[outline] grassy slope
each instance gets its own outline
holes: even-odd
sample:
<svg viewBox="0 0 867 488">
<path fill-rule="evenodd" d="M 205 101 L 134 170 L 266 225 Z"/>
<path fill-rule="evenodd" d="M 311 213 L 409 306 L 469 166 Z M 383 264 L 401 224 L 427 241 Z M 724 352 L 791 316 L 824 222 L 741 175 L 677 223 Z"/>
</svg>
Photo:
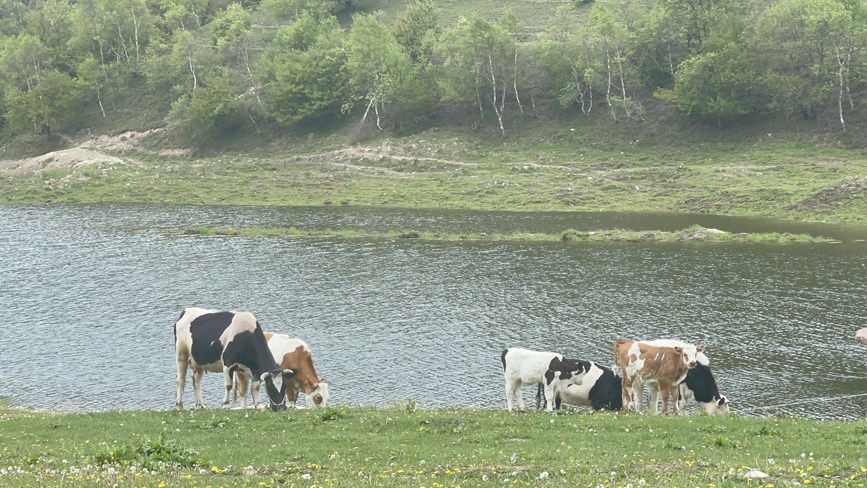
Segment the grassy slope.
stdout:
<svg viewBox="0 0 867 488">
<path fill-rule="evenodd" d="M 267 411 L 115 412 L 61 415 L 4 409 L 0 413 L 0 438 L 3 444 L 0 483 L 4 486 L 112 486 L 328 486 L 623 486 L 738 486 L 747 484 L 743 476 L 749 469 L 758 469 L 771 476 L 758 486 L 786 486 L 795 482 L 825 486 L 863 486 L 867 481 L 867 424 L 860 422 L 701 416 L 682 418 L 575 411 L 557 415 L 534 413 L 511 415 L 503 410 L 416 410 L 411 403 L 386 409 L 344 408 L 277 414 Z M 161 466 L 160 460 L 178 463 Z"/>
<path fill-rule="evenodd" d="M 415 207 L 450 207 L 486 209 L 650 211 L 693 212 L 770 216 L 832 222 L 867 223 L 867 158 L 863 149 L 846 148 L 813 135 L 797 135 L 798 126 L 789 126 L 789 132 L 775 133 L 760 125 L 721 132 L 716 126 L 687 125 L 683 119 L 660 110 L 650 122 L 612 122 L 603 114 L 543 120 L 515 116 L 504 140 L 489 127 L 477 132 L 461 128 L 440 128 L 398 138 L 378 134 L 356 145 L 348 144 L 351 122 L 326 134 L 281 134 L 280 139 L 226 140 L 227 148 L 214 148 L 210 155 L 190 158 L 162 157 L 142 152 L 121 154 L 131 164 L 110 166 L 102 165 L 0 177 L 0 201 L 11 202 L 166 202 L 208 204 L 342 204 Z"/>
</svg>

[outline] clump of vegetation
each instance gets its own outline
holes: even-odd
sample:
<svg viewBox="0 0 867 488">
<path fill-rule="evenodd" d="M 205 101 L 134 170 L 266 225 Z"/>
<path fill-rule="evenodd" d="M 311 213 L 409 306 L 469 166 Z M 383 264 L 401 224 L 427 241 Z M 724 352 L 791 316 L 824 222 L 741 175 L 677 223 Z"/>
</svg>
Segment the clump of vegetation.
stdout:
<svg viewBox="0 0 867 488">
<path fill-rule="evenodd" d="M 163 432 L 157 440 L 147 438 L 139 446 L 131 446 L 127 444 L 104 444 L 98 451 L 93 454 L 93 460 L 98 465 L 127 466 L 134 466 L 149 469 L 154 469 L 165 465 L 183 467 L 195 467 L 203 464 L 197 451 L 183 447 L 176 441 L 172 439 L 166 439 Z"/>
<path fill-rule="evenodd" d="M 781 244 L 792 243 L 812 243 L 835 242 L 829 238 L 804 234 L 776 233 L 732 233 L 695 226 L 686 229 L 674 232 L 660 231 L 636 231 L 619 229 L 607 230 L 585 231 L 570 229 L 558 234 L 530 233 L 519 232 L 506 234 L 425 232 L 410 231 L 394 232 L 369 232 L 328 229 L 310 230 L 303 231 L 294 227 L 286 228 L 216 228 L 196 227 L 179 230 L 181 234 L 218 237 L 223 236 L 263 236 L 293 238 L 304 237 L 358 239 L 417 239 L 429 241 L 486 241 L 499 242 L 508 241 L 531 242 L 604 242 L 740 242 Z"/>
</svg>

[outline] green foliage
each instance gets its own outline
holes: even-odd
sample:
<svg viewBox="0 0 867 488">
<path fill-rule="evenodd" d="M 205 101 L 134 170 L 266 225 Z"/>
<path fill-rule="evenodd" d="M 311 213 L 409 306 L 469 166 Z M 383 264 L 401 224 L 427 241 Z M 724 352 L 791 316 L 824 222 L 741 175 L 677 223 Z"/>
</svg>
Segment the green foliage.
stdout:
<svg viewBox="0 0 867 488">
<path fill-rule="evenodd" d="M 157 440 L 145 439 L 141 445 L 133 447 L 127 444 L 118 444 L 114 443 L 101 446 L 101 449 L 93 454 L 94 462 L 98 465 L 107 465 L 123 467 L 134 466 L 149 469 L 157 469 L 164 465 L 169 465 L 185 467 L 192 467 L 202 465 L 202 463 L 198 458 L 198 452 L 181 446 L 178 442 L 172 439 L 166 440 L 163 432 Z"/>
<path fill-rule="evenodd" d="M 6 93 L 6 104 L 8 108 L 7 118 L 8 122 L 22 130 L 36 128 L 46 136 L 51 137 L 53 128 L 76 115 L 73 110 L 80 101 L 80 95 L 78 87 L 74 79 L 66 74 L 55 71 L 48 71 L 43 73 L 35 86 L 30 91 L 24 91 L 14 87 Z"/>
<path fill-rule="evenodd" d="M 744 41 L 745 24 L 741 18 L 729 16 L 710 34 L 705 43 L 704 52 L 693 56 L 681 63 L 677 70 L 674 91 L 660 98 L 668 99 L 689 115 L 729 120 L 766 111 L 769 102 L 768 91 L 762 85 L 762 74 L 759 55 L 750 49 Z"/>
<path fill-rule="evenodd" d="M 193 91 L 191 95 L 180 98 L 173 106 L 169 119 L 177 122 L 177 135 L 180 142 L 200 147 L 210 142 L 215 138 L 236 127 L 243 119 L 241 113 L 243 105 L 237 89 L 230 82 L 223 78 L 216 78 L 207 85 Z"/>
<path fill-rule="evenodd" d="M 285 125 L 293 125 L 307 120 L 328 118 L 338 115 L 341 107 L 349 95 L 347 89 L 349 78 L 346 65 L 347 51 L 345 35 L 334 17 L 320 17 L 306 11 L 298 21 L 278 33 L 270 50 L 270 57 L 263 63 L 262 74 L 265 85 L 264 101 L 269 114 L 278 122 Z"/>
</svg>

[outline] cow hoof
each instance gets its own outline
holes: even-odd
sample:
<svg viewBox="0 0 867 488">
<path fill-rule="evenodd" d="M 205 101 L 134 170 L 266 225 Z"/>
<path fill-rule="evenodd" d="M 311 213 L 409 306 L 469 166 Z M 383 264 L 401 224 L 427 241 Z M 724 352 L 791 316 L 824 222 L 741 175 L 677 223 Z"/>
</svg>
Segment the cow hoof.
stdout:
<svg viewBox="0 0 867 488">
<path fill-rule="evenodd" d="M 183 404 L 181 403 L 177 403 L 175 406 L 176 410 L 181 411 L 183 411 Z"/>
</svg>

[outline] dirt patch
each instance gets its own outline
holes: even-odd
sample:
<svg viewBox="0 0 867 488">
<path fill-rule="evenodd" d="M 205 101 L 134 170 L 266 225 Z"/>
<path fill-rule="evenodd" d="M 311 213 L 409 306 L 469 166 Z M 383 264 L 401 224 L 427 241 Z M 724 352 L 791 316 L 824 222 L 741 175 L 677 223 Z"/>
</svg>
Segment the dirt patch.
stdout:
<svg viewBox="0 0 867 488">
<path fill-rule="evenodd" d="M 831 187 L 824 189 L 805 199 L 795 204 L 788 207 L 787 210 L 802 211 L 830 206 L 857 198 L 867 198 L 867 177 L 851 177 Z"/>
<path fill-rule="evenodd" d="M 717 237 L 725 232 L 718 229 L 699 227 L 689 229 L 679 233 L 676 235 L 676 239 L 680 241 L 689 240 L 708 240 Z"/>
<path fill-rule="evenodd" d="M 133 151 L 139 151 L 166 156 L 175 156 L 180 157 L 189 156 L 191 150 L 185 149 L 166 149 L 155 151 L 145 148 L 145 139 L 149 136 L 157 136 L 165 130 L 164 128 L 142 131 L 127 131 L 112 135 L 106 134 L 88 138 L 78 141 L 68 141 L 73 147 L 19 160 L 0 160 L 0 172 L 16 175 L 41 172 L 46 170 L 62 168 L 70 169 L 97 164 L 106 164 L 111 165 L 127 163 L 136 163 L 136 159 L 121 155 Z"/>
<path fill-rule="evenodd" d="M 79 147 L 55 151 L 42 155 L 21 160 L 0 160 L 0 171 L 15 174 L 35 173 L 58 168 L 76 168 L 100 163 L 117 164 L 123 163 L 123 160 L 117 157 L 108 155 L 98 151 Z"/>
</svg>

